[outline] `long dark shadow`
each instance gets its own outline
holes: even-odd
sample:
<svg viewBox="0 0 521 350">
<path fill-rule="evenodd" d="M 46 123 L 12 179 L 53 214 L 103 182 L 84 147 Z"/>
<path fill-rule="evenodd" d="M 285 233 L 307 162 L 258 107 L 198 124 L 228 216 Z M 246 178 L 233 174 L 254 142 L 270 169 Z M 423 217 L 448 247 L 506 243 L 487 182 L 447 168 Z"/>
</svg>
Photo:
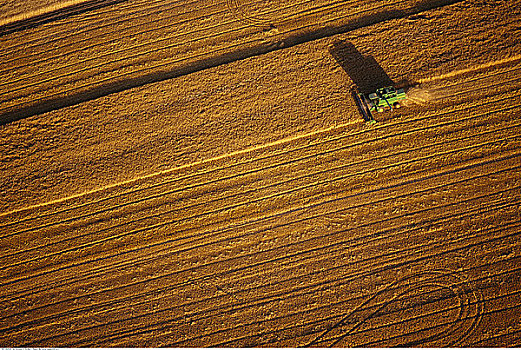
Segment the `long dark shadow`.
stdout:
<svg viewBox="0 0 521 350">
<path fill-rule="evenodd" d="M 124 91 L 133 88 L 174 78 L 221 65 L 301 44 L 307 42 L 324 38 L 394 19 L 405 17 L 463 1 L 463 0 L 425 0 L 411 8 L 395 10 L 384 10 L 357 18 L 340 25 L 329 26 L 302 32 L 279 38 L 278 42 L 264 43 L 205 58 L 170 69 L 152 72 L 138 76 L 98 85 L 86 90 L 80 91 L 67 96 L 39 100 L 25 106 L 11 109 L 0 114 L 0 126 L 18 120 L 70 106 L 96 99 L 108 95 Z M 120 2 L 125 0 L 106 0 L 103 4 Z"/>
</svg>

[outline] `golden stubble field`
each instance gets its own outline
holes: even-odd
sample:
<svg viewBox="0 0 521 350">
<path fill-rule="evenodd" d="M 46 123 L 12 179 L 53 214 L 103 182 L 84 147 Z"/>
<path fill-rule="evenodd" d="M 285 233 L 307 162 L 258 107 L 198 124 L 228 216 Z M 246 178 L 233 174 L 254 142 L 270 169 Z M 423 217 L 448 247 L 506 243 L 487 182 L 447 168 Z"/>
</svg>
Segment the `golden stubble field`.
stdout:
<svg viewBox="0 0 521 350">
<path fill-rule="evenodd" d="M 0 29 L 0 345 L 40 347 L 244 347 L 520 346 L 520 155 L 521 1 L 475 0 L 229 1 L 49 1 L 43 4 L 20 0 L 1 4 Z M 408 87 L 410 99 L 404 108 L 375 115 L 378 124 L 365 124 L 351 98 L 347 46 L 352 45 L 396 84 Z M 369 67 L 359 67 L 360 76 L 372 77 Z"/>
</svg>

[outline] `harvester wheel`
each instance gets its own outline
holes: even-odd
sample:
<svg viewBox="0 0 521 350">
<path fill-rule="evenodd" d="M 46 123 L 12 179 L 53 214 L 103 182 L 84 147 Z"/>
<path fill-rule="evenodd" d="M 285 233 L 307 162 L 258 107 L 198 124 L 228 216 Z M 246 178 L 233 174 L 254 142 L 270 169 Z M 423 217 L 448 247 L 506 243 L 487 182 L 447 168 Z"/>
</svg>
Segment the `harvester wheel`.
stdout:
<svg viewBox="0 0 521 350">
<path fill-rule="evenodd" d="M 401 107 L 401 104 L 399 102 L 395 102 L 393 105 L 393 107 L 397 109 Z"/>
</svg>

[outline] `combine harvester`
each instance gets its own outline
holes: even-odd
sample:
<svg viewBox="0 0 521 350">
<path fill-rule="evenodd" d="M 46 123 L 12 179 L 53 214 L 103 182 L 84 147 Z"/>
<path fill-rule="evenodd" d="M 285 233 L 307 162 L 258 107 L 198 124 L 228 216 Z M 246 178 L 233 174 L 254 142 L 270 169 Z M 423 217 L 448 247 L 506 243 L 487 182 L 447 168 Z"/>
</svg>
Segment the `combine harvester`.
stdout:
<svg viewBox="0 0 521 350">
<path fill-rule="evenodd" d="M 391 86 L 380 88 L 374 92 L 366 95 L 354 89 L 352 90 L 352 94 L 362 116 L 367 123 L 377 123 L 373 116 L 372 112 L 376 111 L 379 112 L 384 112 L 388 107 L 391 111 L 401 107 L 401 101 L 405 100 L 407 96 L 404 89 L 397 89 Z"/>
</svg>

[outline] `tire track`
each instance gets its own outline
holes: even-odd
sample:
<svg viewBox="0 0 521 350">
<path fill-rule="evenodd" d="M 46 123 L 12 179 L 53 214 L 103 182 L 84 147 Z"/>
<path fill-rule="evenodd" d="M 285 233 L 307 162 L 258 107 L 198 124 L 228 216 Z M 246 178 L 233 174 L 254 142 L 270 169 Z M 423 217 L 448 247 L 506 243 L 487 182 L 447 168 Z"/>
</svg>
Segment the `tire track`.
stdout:
<svg viewBox="0 0 521 350">
<path fill-rule="evenodd" d="M 402 323 L 409 321 L 421 319 L 421 317 L 438 315 L 445 310 L 439 310 L 441 311 L 436 312 L 432 312 L 424 315 L 418 316 L 402 321 L 398 321 L 383 325 L 359 331 L 353 332 L 353 334 L 360 334 L 365 333 L 369 331 L 375 331 L 387 327 L 398 325 Z M 469 306 L 473 304 L 478 307 L 486 302 L 494 300 L 500 299 L 511 296 L 518 295 L 521 291 L 512 292 L 497 296 L 497 295 L 485 300 L 486 299 L 481 300 L 484 302 L 479 302 L 471 303 Z M 473 320 L 472 322 L 476 323 L 480 320 L 486 315 L 484 310 L 480 312 L 478 317 L 465 317 L 466 320 Z M 324 322 L 343 315 L 335 315 L 337 316 L 328 317 L 318 321 L 314 321 L 307 324 L 309 326 L 315 324 L 326 323 Z M 499 276 L 503 276 L 514 272 L 518 272 L 519 268 L 507 271 L 503 273 L 497 274 L 492 275 L 491 277 Z M 479 278 L 468 282 L 475 284 L 480 281 L 485 279 L 483 278 Z M 298 326 L 287 327 L 281 330 L 285 331 L 291 329 L 297 328 Z M 440 325 L 443 326 L 450 326 L 449 322 Z M 266 343 L 257 343 L 258 346 L 268 344 Z M 286 336 L 283 340 L 288 340 L 291 338 Z M 383 339 L 374 343 L 381 342 L 388 339 Z M 447 310 L 454 310 L 454 308 L 448 308 Z M 301 337 L 306 335 L 299 334 Z M 414 335 L 412 332 L 408 335 Z M 385 346 L 390 347 L 389 344 Z M 437 328 L 436 327 L 429 327 L 431 328 Z M 334 304 L 340 304 L 341 302 Z M 336 340 L 334 338 L 331 340 Z M 479 267 L 483 267 L 483 265 Z M 340 337 L 335 338 L 337 339 Z"/>
<path fill-rule="evenodd" d="M 155 293 L 149 291 L 144 293 L 142 292 L 132 296 L 118 299 L 119 300 L 109 300 L 102 303 L 78 308 L 65 310 L 61 309 L 59 313 L 36 320 L 32 320 L 20 325 L 11 326 L 6 329 L 1 329 L 1 332 L 12 331 L 21 326 L 26 325 L 34 324 L 38 321 L 51 321 L 57 317 L 66 315 L 70 317 L 72 313 L 81 314 L 91 309 L 101 309 L 105 306 L 114 305 L 117 303 L 123 303 L 123 308 L 128 306 L 127 302 L 134 300 L 138 297 L 145 295 L 155 295 Z M 495 213 L 497 210 L 506 206 L 513 206 L 517 203 L 511 203 L 509 200 L 498 203 L 494 203 L 485 209 L 480 209 L 476 211 L 488 212 L 489 211 Z M 200 314 L 208 318 L 211 311 L 217 311 L 221 312 L 227 309 L 230 311 L 229 306 L 225 308 L 220 306 L 213 309 L 200 311 L 196 314 Z M 415 225 L 408 224 L 399 228 L 394 227 L 386 230 L 404 232 L 400 231 L 403 227 L 412 226 L 412 230 L 419 230 L 418 223 L 413 224 Z M 440 216 L 436 218 L 431 218 L 421 223 L 422 227 L 426 226 L 435 221 L 440 220 Z M 464 212 L 457 215 L 458 218 L 471 217 L 477 213 L 473 212 Z M 458 209 L 462 203 L 476 200 L 476 198 L 472 198 L 472 199 L 456 203 L 452 203 L 448 206 L 454 206 Z M 445 215 L 444 221 L 452 221 L 456 218 Z M 352 241 L 359 240 L 362 242 L 357 245 L 363 245 L 368 242 L 363 242 L 364 237 L 360 237 Z M 49 305 L 41 306 L 35 309 L 42 309 L 57 304 L 51 304 Z M 270 274 L 269 270 L 264 269 L 263 274 Z M 238 293 L 243 292 L 248 289 L 248 288 L 235 292 Z M 378 237 L 382 235 L 382 232 L 374 234 Z M 252 307 L 252 305 L 241 306 L 241 308 Z M 163 292 L 169 291 L 171 287 L 167 287 Z M 25 310 L 20 312 L 26 313 L 31 310 Z M 370 226 L 375 224 L 374 222 L 366 225 Z M 237 311 L 237 309 L 232 305 L 233 310 Z M 290 279 L 297 279 L 300 277 L 293 277 Z M 197 304 L 205 300 L 198 300 Z M 17 316 L 16 314 L 8 316 L 11 317 Z M 140 303 L 133 303 L 132 306 L 139 304 Z M 491 194 L 480 197 L 487 197 Z M 397 218 L 395 218 L 385 220 L 392 220 Z M 147 300 L 146 302 L 151 302 L 151 300 Z M 212 298 L 206 299 L 211 301 Z M 384 238 L 376 238 L 380 240 Z M 193 313 L 190 317 L 194 317 Z M 109 310 L 114 312 L 114 309 Z M 513 189 L 508 191 L 515 191 Z M 177 306 L 182 307 L 183 305 Z"/>
<path fill-rule="evenodd" d="M 227 0 L 227 5 L 229 9 L 241 22 L 255 26 L 263 28 L 270 27 L 274 27 L 273 21 L 245 14 L 242 10 L 238 0 Z"/>
<path fill-rule="evenodd" d="M 357 175 L 374 173 L 376 169 L 369 169 L 354 174 L 342 175 L 336 177 L 332 179 L 321 180 L 297 187 L 282 191 L 269 195 L 232 204 L 227 206 L 196 214 L 188 217 L 180 218 L 165 222 L 161 222 L 148 227 L 141 227 L 135 230 L 128 231 L 124 230 L 119 233 L 114 233 L 114 228 L 122 226 L 122 225 L 113 226 L 94 233 L 89 233 L 98 235 L 103 231 L 111 232 L 111 235 L 107 237 L 89 241 L 85 243 L 57 251 L 51 253 L 40 257 L 35 257 L 3 266 L 4 271 L 7 269 L 59 256 L 77 251 L 83 251 L 87 248 L 91 247 L 98 246 L 109 241 L 118 240 L 124 237 L 129 237 L 137 233 L 142 233 L 149 230 L 168 225 L 178 225 L 182 222 L 188 222 L 198 218 L 206 217 L 242 207 L 250 206 L 255 203 L 262 202 L 278 197 L 284 196 L 307 189 L 316 188 L 321 185 L 325 185 L 350 178 Z M 502 143 L 508 140 L 516 140 L 520 138 L 519 134 L 506 138 L 464 147 L 458 149 L 438 153 L 435 157 L 446 157 L 447 155 L 466 151 L 477 148 L 479 149 L 487 145 Z M 380 169 L 389 169 L 414 163 L 433 159 L 433 155 L 429 155 L 384 166 Z M 213 223 L 203 225 L 200 227 L 208 227 L 214 225 Z M 317 196 L 306 196 L 306 201 Z M 187 229 L 194 230 L 193 225 L 189 225 Z M 39 268 L 46 267 L 46 265 L 39 264 Z M 29 271 L 27 265 L 23 271 Z M 234 215 L 234 219 L 238 218 Z M 319 195 L 324 195 L 320 192 Z"/>
<path fill-rule="evenodd" d="M 455 271 L 445 270 L 432 270 L 434 271 L 421 272 L 407 276 L 387 285 L 360 304 L 351 311 L 332 326 L 304 346 L 309 347 L 318 343 L 326 343 L 333 340 L 328 347 L 337 347 L 339 343 L 350 335 L 369 319 L 378 316 L 388 306 L 399 298 L 402 299 L 414 290 L 426 285 L 424 278 L 428 280 L 428 285 L 450 289 L 452 293 L 460 299 L 458 307 L 460 311 L 456 319 L 447 324 L 450 325 L 439 333 L 426 339 L 422 338 L 419 343 L 415 342 L 409 343 L 405 346 L 417 346 L 420 344 L 425 344 L 425 340 L 432 341 L 445 340 L 447 335 L 451 336 L 462 328 L 457 325 L 463 318 L 468 317 L 465 307 L 472 304 L 476 305 L 475 315 L 469 315 L 474 322 L 467 327 L 459 337 L 443 346 L 454 346 L 470 336 L 480 322 L 484 311 L 483 298 L 482 294 L 476 289 L 471 289 L 467 281 L 468 279 Z M 346 321 L 354 316 L 363 307 L 371 310 L 371 304 L 376 305 L 376 310 L 362 316 L 361 320 L 357 322 L 346 331 L 332 338 L 326 339 L 324 338 L 334 332 L 334 330 L 342 326 Z M 399 288 L 405 286 L 405 290 L 393 295 L 388 295 L 391 289 Z M 347 342 L 347 346 L 352 347 L 352 343 Z M 424 315 L 418 317 L 420 320 Z"/>
<path fill-rule="evenodd" d="M 487 345 L 487 342 L 505 337 L 512 336 L 516 335 L 521 333 L 521 329 L 517 329 L 519 330 L 509 331 L 506 333 L 499 334 L 494 336 L 490 336 L 486 338 L 482 339 L 479 340 L 472 343 L 468 344 L 468 347 L 476 348 L 479 347 L 492 347 L 497 345 Z M 509 344 L 509 347 L 514 348 L 518 348 L 521 344 L 521 343 L 517 344 Z M 501 343 L 504 344 L 506 343 Z M 482 345 L 485 344 L 484 346 Z"/>
<path fill-rule="evenodd" d="M 175 286 L 171 286 L 174 287 L 179 287 L 179 285 Z M 487 175 L 489 175 L 488 173 Z M 207 275 L 206 277 L 208 277 Z M 199 268 L 199 267 L 198 266 L 198 268 Z M 244 269 L 244 268 L 243 267 L 243 269 Z"/>
<path fill-rule="evenodd" d="M 456 248 L 453 248 L 432 254 L 410 259 L 404 258 L 399 256 L 387 262 L 388 264 L 381 266 L 380 265 L 374 270 L 362 272 L 358 272 L 347 277 L 353 279 L 363 276 L 371 276 L 379 272 L 388 270 L 421 262 L 430 258 L 437 257 L 456 251 L 466 249 L 472 246 L 477 246 L 481 244 L 499 241 L 507 237 L 515 237 L 521 233 L 520 231 L 515 233 L 495 237 L 485 241 L 481 241 Z M 177 347 L 184 343 L 197 339 L 201 339 L 210 335 L 226 332 L 235 329 L 239 329 L 244 326 L 262 323 L 264 321 L 254 321 L 246 324 L 238 325 L 227 329 L 223 329 L 207 334 L 194 337 L 170 344 L 168 346 Z M 162 322 L 156 322 L 151 325 L 140 326 L 136 329 L 145 329 L 154 326 L 159 326 L 170 323 L 170 319 Z M 152 319 L 150 316 L 166 311 L 172 311 L 177 307 L 173 307 L 153 312 L 141 317 L 147 317 L 148 320 Z M 118 338 L 126 337 L 130 333 L 135 331 L 135 329 L 131 330 L 126 329 L 116 334 Z M 231 342 L 219 343 L 210 345 L 210 347 L 222 347 Z M 437 249 L 440 247 L 447 247 L 447 244 L 439 244 L 438 246 L 429 250 Z M 342 276 L 336 280 L 346 281 L 346 276 Z M 499 229 L 492 232 L 495 233 L 504 232 L 504 229 Z M 490 235 L 483 234 L 474 236 L 475 239 L 477 236 L 490 237 Z M 49 340 L 57 338 L 57 336 L 53 336 L 42 340 Z M 88 329 L 98 328 L 100 327 L 93 326 Z M 164 326 L 161 328 L 169 328 L 172 326 Z M 465 241 L 468 239 L 462 238 L 461 241 Z M 412 256 L 405 254 L 406 258 Z M 321 285 L 328 282 L 320 282 Z M 82 330 L 75 330 L 75 332 L 83 331 Z M 125 321 L 120 319 L 118 322 Z M 139 318 L 137 316 L 131 319 Z M 149 329 L 143 332 L 149 332 Z M 328 269 L 329 272 L 333 269 Z"/>
</svg>

